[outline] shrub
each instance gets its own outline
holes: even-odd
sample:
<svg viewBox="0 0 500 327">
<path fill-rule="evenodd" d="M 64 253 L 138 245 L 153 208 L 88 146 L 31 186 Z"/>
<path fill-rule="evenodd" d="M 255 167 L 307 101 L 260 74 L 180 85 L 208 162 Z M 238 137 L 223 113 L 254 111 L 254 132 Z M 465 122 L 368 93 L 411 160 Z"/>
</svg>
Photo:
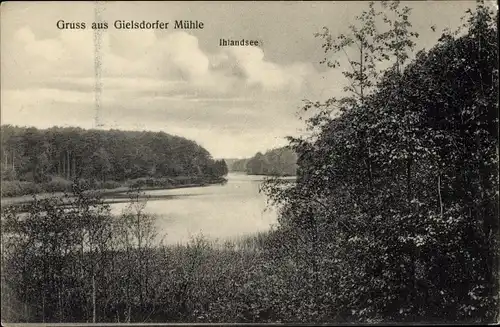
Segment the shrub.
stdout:
<svg viewBox="0 0 500 327">
<path fill-rule="evenodd" d="M 1 193 L 2 197 L 10 197 L 26 195 L 31 194 L 38 193 L 42 191 L 42 187 L 39 185 L 32 182 L 22 181 L 2 181 Z"/>
<path fill-rule="evenodd" d="M 99 188 L 106 189 L 112 189 L 119 188 L 121 185 L 122 187 L 121 183 L 114 181 L 105 181 L 100 184 Z"/>
<path fill-rule="evenodd" d="M 1 175 L 2 181 L 6 180 L 7 181 L 12 181 L 16 179 L 16 174 L 15 170 L 11 167 L 10 166 L 6 166 L 2 164 L 2 168 Z"/>
<path fill-rule="evenodd" d="M 45 191 L 50 192 L 61 192 L 70 191 L 71 189 L 72 182 L 68 180 L 58 176 L 53 176 L 55 177 L 52 177 L 51 181 L 44 185 L 46 187 L 43 187 Z"/>
</svg>

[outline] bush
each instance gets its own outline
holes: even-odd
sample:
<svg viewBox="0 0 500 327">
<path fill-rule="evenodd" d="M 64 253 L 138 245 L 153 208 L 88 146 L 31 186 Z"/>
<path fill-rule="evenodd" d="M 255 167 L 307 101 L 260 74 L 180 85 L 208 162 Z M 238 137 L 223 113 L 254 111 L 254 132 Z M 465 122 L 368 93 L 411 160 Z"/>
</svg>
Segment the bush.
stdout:
<svg viewBox="0 0 500 327">
<path fill-rule="evenodd" d="M 21 189 L 20 182 L 18 181 L 2 181 L 1 193 L 3 197 L 5 196 L 9 197 L 10 196 L 15 196 L 19 194 Z"/>
<path fill-rule="evenodd" d="M 205 177 L 185 176 L 180 176 L 173 178 L 153 178 L 149 177 L 139 178 L 131 180 L 127 183 L 129 187 L 161 187 L 168 188 L 176 186 L 192 185 L 193 184 L 202 185 L 206 185 L 207 182 L 217 182 L 220 180 L 214 179 L 209 179 Z"/>
<path fill-rule="evenodd" d="M 61 192 L 70 191 L 71 189 L 72 182 L 68 180 L 58 176 L 54 176 L 56 177 L 52 177 L 51 181 L 44 185 L 43 189 L 48 192 Z"/>
<path fill-rule="evenodd" d="M 11 168 L 13 167 L 7 166 L 6 166 L 2 164 L 2 168 L 1 175 L 2 181 L 6 180 L 7 181 L 12 181 L 16 179 L 16 173 L 14 169 Z"/>
<path fill-rule="evenodd" d="M 41 192 L 42 190 L 41 186 L 32 182 L 22 181 L 2 181 L 1 193 L 2 197 L 10 197 L 19 196 L 37 193 Z"/>
<path fill-rule="evenodd" d="M 122 185 L 121 183 L 114 181 L 104 181 L 106 182 L 101 182 L 99 188 L 106 189 L 113 189 L 121 187 Z"/>
</svg>

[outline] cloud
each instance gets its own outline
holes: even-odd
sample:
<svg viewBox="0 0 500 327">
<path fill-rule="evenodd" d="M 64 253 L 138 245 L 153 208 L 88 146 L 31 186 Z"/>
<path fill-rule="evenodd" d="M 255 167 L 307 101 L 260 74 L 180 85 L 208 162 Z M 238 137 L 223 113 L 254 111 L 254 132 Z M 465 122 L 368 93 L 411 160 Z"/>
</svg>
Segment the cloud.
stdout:
<svg viewBox="0 0 500 327">
<path fill-rule="evenodd" d="M 223 47 L 210 51 L 201 48 L 199 39 L 190 33 L 175 31 L 160 35 L 150 30 L 133 30 L 127 31 L 110 29 L 98 35 L 92 30 L 64 30 L 49 38 L 42 38 L 28 26 L 22 26 L 12 36 L 11 47 L 2 49 L 2 120 L 6 123 L 47 127 L 54 125 L 74 125 L 92 128 L 96 110 L 96 93 L 100 100 L 100 122 L 109 128 L 161 130 L 196 140 L 216 156 L 232 153 L 237 156 L 250 155 L 270 147 L 284 144 L 284 137 L 293 134 L 302 124 L 295 115 L 301 99 L 318 91 L 318 85 L 330 86 L 310 63 L 298 62 L 282 64 L 268 60 L 263 49 L 256 47 Z M 96 64 L 100 64 L 100 71 L 96 72 Z"/>
<path fill-rule="evenodd" d="M 41 88 L 50 78 L 62 78 L 86 79 L 96 76 L 95 68 L 96 62 L 101 65 L 100 76 L 104 78 L 146 78 L 164 81 L 186 81 L 192 89 L 202 93 L 225 94 L 229 92 L 243 92 L 247 89 L 254 90 L 256 86 L 261 92 L 281 92 L 300 90 L 306 77 L 316 72 L 310 64 L 300 63 L 284 66 L 265 60 L 263 50 L 258 47 L 233 47 L 223 48 L 217 53 L 207 53 L 200 48 L 197 37 L 185 32 L 171 32 L 160 38 L 152 31 L 148 30 L 125 31 L 112 29 L 102 32 L 99 37 L 91 29 L 81 30 L 61 31 L 57 38 L 39 40 L 28 25 L 15 32 L 12 50 L 4 49 L 8 54 L 2 64 L 5 73 L 16 81 L 7 81 L 6 87 L 15 87 L 29 80 L 37 82 Z M 24 68 L 25 74 L 18 75 L 20 67 Z"/>
<path fill-rule="evenodd" d="M 209 72 L 209 61 L 206 55 L 201 50 L 198 45 L 198 39 L 194 36 L 190 35 L 185 32 L 176 32 L 168 35 L 162 42 L 162 44 L 165 48 L 165 52 L 174 67 L 178 68 L 182 75 L 184 76 L 189 80 L 195 80 L 199 78 L 203 78 Z"/>
<path fill-rule="evenodd" d="M 239 72 L 245 77 L 246 81 L 249 85 L 260 85 L 266 90 L 270 90 L 275 91 L 290 88 L 295 91 L 300 90 L 304 77 L 314 73 L 312 66 L 307 64 L 296 64 L 289 66 L 283 66 L 264 60 L 264 53 L 262 49 L 258 47 L 231 47 L 224 51 L 228 54 L 225 58 L 231 64 L 237 67 Z M 222 65 L 225 65 L 223 60 Z"/>
<path fill-rule="evenodd" d="M 117 30 L 113 28 L 97 33 L 90 29 L 53 31 L 44 34 L 32 24 L 18 26 L 8 34 L 9 47 L 2 45 L 2 123 L 43 127 L 73 125 L 87 128 L 92 127 L 96 111 L 96 96 L 100 99 L 100 121 L 108 128 L 161 130 L 196 140 L 216 156 L 234 155 L 239 156 L 250 155 L 284 141 L 284 136 L 292 134 L 302 124 L 294 115 L 301 98 L 313 90 L 311 82 L 320 75 L 309 62 L 278 63 L 268 59 L 264 50 L 259 47 L 223 47 L 207 49 L 196 35 L 182 31 L 167 31 L 160 33 L 150 30 Z"/>
<path fill-rule="evenodd" d="M 253 3 L 234 2 L 199 5 L 159 2 L 109 2 L 98 4 L 91 2 L 9 2 L 2 5 L 1 35 L 2 41 L 1 79 L 2 123 L 47 127 L 54 125 L 74 125 L 87 128 L 94 124 L 96 89 L 101 100 L 101 121 L 108 128 L 161 130 L 193 139 L 203 145 L 215 156 L 250 156 L 274 145 L 302 125 L 295 115 L 303 99 L 322 100 L 343 94 L 344 78 L 340 70 L 332 70 L 318 64 L 324 55 L 320 40 L 312 36 L 324 26 L 339 33 L 346 33 L 353 17 L 367 6 L 361 1 L 346 6 L 338 2 L 306 3 L 274 2 L 261 7 Z M 428 26 L 449 27 L 453 29 L 460 24 L 460 17 L 467 8 L 475 6 L 473 1 L 457 2 L 413 2 L 414 28 L 421 35 L 416 48 L 433 46 L 440 33 L 432 33 Z M 206 29 L 188 31 L 117 30 L 111 27 L 99 35 L 90 30 L 58 30 L 54 24 L 61 18 L 68 22 L 92 22 L 100 5 L 102 16 L 110 25 L 116 20 L 172 21 L 176 19 L 197 19 L 205 22 Z M 258 39 L 264 42 L 261 47 L 218 47 L 220 37 L 239 39 Z"/>
</svg>

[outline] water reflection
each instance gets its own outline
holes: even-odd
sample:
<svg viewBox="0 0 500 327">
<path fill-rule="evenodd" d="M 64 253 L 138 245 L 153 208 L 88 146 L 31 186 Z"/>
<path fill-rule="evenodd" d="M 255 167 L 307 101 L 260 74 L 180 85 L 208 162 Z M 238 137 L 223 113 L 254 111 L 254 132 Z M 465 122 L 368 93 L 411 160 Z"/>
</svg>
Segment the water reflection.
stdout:
<svg viewBox="0 0 500 327">
<path fill-rule="evenodd" d="M 148 213 L 158 215 L 157 224 L 160 234 L 166 234 L 165 243 L 171 244 L 186 242 L 192 236 L 201 233 L 212 239 L 218 238 L 223 239 L 236 237 L 251 233 L 268 230 L 272 224 L 276 223 L 276 213 L 274 209 L 267 207 L 265 195 L 259 193 L 259 187 L 264 177 L 258 176 L 249 176 L 241 174 L 229 174 L 227 183 L 223 185 L 216 185 L 204 187 L 185 188 L 169 190 L 159 190 L 147 191 L 147 194 L 153 197 L 167 196 L 167 198 L 156 199 L 148 202 L 145 209 Z M 128 203 L 117 203 L 111 205 L 114 214 L 120 214 Z"/>
</svg>

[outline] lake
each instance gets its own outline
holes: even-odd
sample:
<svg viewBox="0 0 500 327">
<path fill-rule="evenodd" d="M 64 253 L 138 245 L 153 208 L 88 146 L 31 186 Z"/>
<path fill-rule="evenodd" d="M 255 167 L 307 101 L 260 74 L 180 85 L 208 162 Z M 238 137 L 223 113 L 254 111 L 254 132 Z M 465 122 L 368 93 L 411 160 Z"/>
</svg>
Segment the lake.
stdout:
<svg viewBox="0 0 500 327">
<path fill-rule="evenodd" d="M 231 239 L 269 229 L 272 224 L 276 223 L 277 217 L 275 209 L 267 207 L 265 194 L 259 194 L 259 186 L 265 177 L 233 173 L 227 175 L 228 182 L 223 185 L 214 185 L 202 187 L 181 188 L 177 189 L 145 191 L 147 195 L 160 197 L 168 196 L 164 199 L 148 200 L 144 211 L 157 216 L 157 225 L 160 233 L 166 235 L 163 241 L 167 244 L 185 243 L 190 237 L 200 233 L 210 239 Z M 115 203 L 111 205 L 113 213 L 120 214 L 128 203 Z"/>
</svg>

